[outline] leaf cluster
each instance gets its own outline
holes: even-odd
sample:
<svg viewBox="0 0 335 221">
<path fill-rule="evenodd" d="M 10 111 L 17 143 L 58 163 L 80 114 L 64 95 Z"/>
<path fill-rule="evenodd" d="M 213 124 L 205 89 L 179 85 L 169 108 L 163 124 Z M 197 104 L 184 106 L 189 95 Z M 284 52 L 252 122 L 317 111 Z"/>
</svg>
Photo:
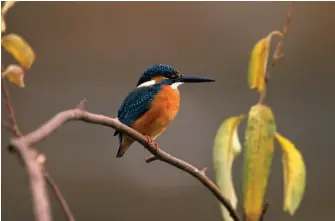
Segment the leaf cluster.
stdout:
<svg viewBox="0 0 335 221">
<path fill-rule="evenodd" d="M 2 34 L 1 39 L 1 44 L 3 48 L 15 58 L 18 64 L 11 64 L 4 68 L 2 67 L 1 75 L 2 79 L 5 78 L 10 82 L 19 87 L 24 89 L 25 85 L 24 80 L 25 72 L 30 69 L 35 60 L 36 55 L 31 47 L 24 38 L 17 34 L 13 33 L 6 34 L 6 26 L 5 17 L 9 9 L 13 7 L 16 2 L 12 1 L 6 1 L 1 9 L 1 30 Z"/>
<path fill-rule="evenodd" d="M 274 149 L 274 142 L 277 141 L 282 151 L 282 157 L 284 189 L 284 201 L 283 210 L 292 215 L 294 215 L 300 204 L 304 194 L 306 183 L 306 169 L 304 160 L 300 152 L 291 141 L 283 136 L 277 131 L 274 114 L 269 106 L 263 104 L 268 78 L 268 64 L 271 41 L 272 37 L 276 36 L 280 37 L 276 49 L 275 54 L 272 59 L 272 65 L 279 60 L 278 56 L 281 44 L 287 31 L 286 24 L 283 32 L 277 31 L 273 31 L 265 37 L 260 39 L 254 46 L 249 59 L 248 78 L 248 85 L 250 89 L 256 89 L 260 95 L 260 99 L 258 103 L 250 107 L 248 114 L 234 116 L 224 120 L 217 132 L 214 143 L 213 152 L 213 159 L 217 185 L 224 196 L 228 198 L 232 206 L 236 209 L 238 201 L 235 192 L 232 175 L 232 167 L 234 159 L 244 150 L 243 202 L 243 211 L 247 221 L 257 221 L 261 218 L 264 204 L 264 198 L 268 184 Z M 244 136 L 244 148 L 242 148 L 237 132 L 239 124 L 244 119 L 248 120 Z M 232 220 L 225 208 L 221 206 L 222 215 L 224 219 L 228 221 Z"/>
</svg>

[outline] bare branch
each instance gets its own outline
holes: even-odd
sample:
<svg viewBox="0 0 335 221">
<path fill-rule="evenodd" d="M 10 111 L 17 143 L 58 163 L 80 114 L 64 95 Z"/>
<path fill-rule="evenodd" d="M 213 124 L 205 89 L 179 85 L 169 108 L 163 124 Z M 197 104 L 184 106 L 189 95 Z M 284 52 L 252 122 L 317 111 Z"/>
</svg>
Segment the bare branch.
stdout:
<svg viewBox="0 0 335 221">
<path fill-rule="evenodd" d="M 262 212 L 260 216 L 259 221 L 264 221 L 265 215 L 269 207 L 269 203 L 265 203 L 264 207 L 263 208 Z"/>
<path fill-rule="evenodd" d="M 87 99 L 83 99 L 77 106 L 78 109 L 85 110 L 86 109 Z"/>
<path fill-rule="evenodd" d="M 37 152 L 36 150 L 31 148 L 27 145 L 26 147 L 22 146 L 21 149 L 16 149 L 16 151 L 20 156 L 22 161 L 25 165 L 27 169 L 29 176 L 30 184 L 33 196 L 34 207 L 35 215 L 38 221 L 40 220 L 46 221 L 51 220 L 51 216 L 50 207 L 47 195 L 45 188 L 44 178 L 47 182 L 51 188 L 54 192 L 58 201 L 63 209 L 64 212 L 69 219 L 69 221 L 75 221 L 71 211 L 68 206 L 65 199 L 62 195 L 52 177 L 49 175 L 44 167 L 44 163 L 46 159 L 45 155 Z M 15 116 L 14 109 L 10 99 L 9 92 L 4 79 L 2 79 L 2 88 L 4 96 L 4 99 L 6 106 L 10 119 L 11 124 L 2 121 L 2 125 L 11 133 L 16 137 L 23 136 L 19 129 Z"/>
<path fill-rule="evenodd" d="M 2 121 L 1 124 L 9 133 L 14 134 L 15 134 L 15 130 L 13 128 L 8 122 L 4 121 Z"/>
<path fill-rule="evenodd" d="M 152 156 L 147 157 L 145 160 L 146 163 L 150 163 L 159 159 L 154 155 L 150 155 Z"/>
<path fill-rule="evenodd" d="M 44 168 L 44 176 L 47 182 L 53 191 L 56 196 L 58 200 L 62 206 L 64 213 L 67 218 L 68 221 L 75 221 L 75 219 L 66 201 L 62 195 L 61 191 L 60 190 L 57 185 L 53 179 Z"/>
<path fill-rule="evenodd" d="M 283 45 L 283 41 L 288 31 L 288 28 L 291 22 L 294 9 L 295 5 L 295 2 L 291 2 L 288 7 L 289 7 L 288 10 L 286 19 L 285 24 L 282 31 L 282 35 L 276 46 L 273 57 L 272 62 L 272 67 L 276 65 L 279 60 L 283 57 L 283 54 L 281 54 L 281 50 Z"/>
<path fill-rule="evenodd" d="M 16 136 L 20 136 L 22 135 L 18 128 L 18 125 L 16 121 L 15 114 L 13 107 L 11 103 L 9 94 L 7 86 L 4 79 L 1 80 L 2 85 L 2 89 L 4 97 L 5 104 L 9 115 L 11 126 L 12 124 L 12 130 L 14 131 L 14 135 Z"/>
<path fill-rule="evenodd" d="M 45 186 L 45 182 L 42 171 L 42 166 L 36 160 L 33 153 L 30 149 L 30 147 L 23 142 L 16 139 L 13 139 L 13 145 L 14 149 L 20 156 L 27 170 L 32 194 L 34 209 L 35 216 L 37 221 L 51 221 L 52 219 L 51 215 L 49 202 Z"/>
<path fill-rule="evenodd" d="M 208 168 L 206 167 L 202 169 L 201 172 L 203 175 L 207 175 L 206 174 Z"/>
<path fill-rule="evenodd" d="M 119 120 L 102 115 L 91 113 L 77 108 L 61 112 L 32 132 L 24 136 L 10 140 L 10 146 L 15 146 L 20 149 L 24 146 L 31 146 L 45 139 L 58 129 L 64 124 L 70 121 L 82 121 L 88 123 L 102 125 L 115 129 L 131 137 L 138 142 L 143 145 L 146 149 L 160 160 L 180 169 L 190 174 L 204 184 L 228 210 L 233 220 L 237 221 L 241 220 L 238 215 L 229 202 L 221 193 L 217 186 L 200 170 L 190 164 L 175 157 L 174 157 L 151 144 L 148 143 L 146 137 L 129 127 L 119 122 Z"/>
</svg>

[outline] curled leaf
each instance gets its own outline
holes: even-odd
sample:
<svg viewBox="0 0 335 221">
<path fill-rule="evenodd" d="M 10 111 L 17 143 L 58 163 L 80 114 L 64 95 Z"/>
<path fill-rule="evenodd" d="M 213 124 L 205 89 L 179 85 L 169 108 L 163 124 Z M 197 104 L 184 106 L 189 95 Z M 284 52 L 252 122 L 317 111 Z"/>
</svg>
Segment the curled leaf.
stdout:
<svg viewBox="0 0 335 221">
<path fill-rule="evenodd" d="M 14 6 L 16 2 L 12 1 L 6 1 L 1 9 L 1 32 L 5 32 L 6 30 L 6 25 L 5 18 L 4 20 L 5 15 L 9 9 L 10 8 Z"/>
<path fill-rule="evenodd" d="M 29 69 L 33 63 L 35 59 L 35 54 L 31 47 L 30 46 L 23 38 L 16 34 L 7 34 L 9 35 L 5 35 L 2 39 L 2 47 L 10 53 L 11 53 L 24 69 Z"/>
<path fill-rule="evenodd" d="M 24 80 L 24 71 L 20 66 L 16 65 L 9 65 L 6 69 L 2 74 L 2 77 L 6 77 L 8 80 L 10 82 L 21 88 L 23 88 L 25 87 Z"/>
<path fill-rule="evenodd" d="M 4 16 L 10 8 L 14 6 L 16 3 L 15 1 L 6 1 L 1 9 L 1 14 Z"/>
<path fill-rule="evenodd" d="M 292 142 L 278 133 L 276 133 L 276 138 L 282 149 L 283 153 L 282 164 L 283 162 L 284 182 L 284 211 L 290 212 L 290 215 L 294 215 L 295 211 L 299 206 L 302 200 L 304 194 L 306 183 L 306 170 L 304 161 L 302 155 Z"/>
<path fill-rule="evenodd" d="M 239 125 L 241 121 L 245 116 L 243 115 L 231 117 L 225 120 L 219 128 L 215 138 L 214 144 L 213 155 L 214 167 L 216 174 L 216 180 L 218 187 L 223 195 L 229 200 L 232 206 L 236 209 L 237 205 L 237 199 L 236 194 L 234 188 L 232 177 L 232 167 L 233 161 L 237 155 L 241 152 L 241 145 L 238 136 L 237 130 Z M 222 215 L 225 221 L 231 221 L 232 219 L 229 213 L 224 206 L 220 205 Z"/>
<path fill-rule="evenodd" d="M 279 31 L 273 31 L 267 36 L 258 41 L 255 45 L 252 51 L 249 59 L 248 76 L 248 84 L 250 89 L 256 89 L 260 92 L 263 91 L 265 83 L 265 76 L 267 69 L 267 64 L 269 55 L 270 45 L 271 40 L 272 36 L 277 35 L 281 36 L 283 34 Z"/>
<path fill-rule="evenodd" d="M 259 218 L 262 212 L 263 203 L 263 199 L 266 191 L 274 149 L 274 136 L 276 128 L 275 123 L 274 116 L 270 108 L 262 104 L 258 104 L 250 108 L 245 137 L 245 146 L 244 169 L 243 191 L 244 197 L 244 211 L 247 221 L 258 221 Z"/>
<path fill-rule="evenodd" d="M 248 81 L 248 82 L 250 89 L 254 89 L 255 88 L 260 92 L 263 90 L 264 86 L 264 79 L 267 63 L 267 61 L 269 53 L 269 47 L 270 43 L 269 38 L 263 38 L 256 43 L 252 51 L 251 56 L 249 60 Z"/>
</svg>

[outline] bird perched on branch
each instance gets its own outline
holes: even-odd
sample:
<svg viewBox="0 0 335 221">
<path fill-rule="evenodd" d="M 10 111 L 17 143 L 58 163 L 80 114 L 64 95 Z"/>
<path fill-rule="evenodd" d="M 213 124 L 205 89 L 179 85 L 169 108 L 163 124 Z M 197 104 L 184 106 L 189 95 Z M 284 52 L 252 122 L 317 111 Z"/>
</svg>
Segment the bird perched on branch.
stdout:
<svg viewBox="0 0 335 221">
<path fill-rule="evenodd" d="M 154 144 L 157 149 L 157 144 L 153 141 L 165 131 L 169 124 L 175 117 L 179 109 L 180 98 L 178 88 L 178 86 L 184 83 L 191 83 L 214 82 L 215 80 L 208 78 L 182 74 L 171 66 L 164 64 L 160 64 L 151 66 L 143 72 L 137 84 L 137 88 L 130 92 L 123 102 L 118 112 L 118 120 L 122 123 L 130 127 L 144 135 L 147 139 L 149 143 Z M 116 131 L 115 131 L 114 136 L 118 135 L 119 139 L 119 148 L 116 157 L 119 158 L 123 156 L 126 151 L 134 141 L 132 138 Z"/>
</svg>

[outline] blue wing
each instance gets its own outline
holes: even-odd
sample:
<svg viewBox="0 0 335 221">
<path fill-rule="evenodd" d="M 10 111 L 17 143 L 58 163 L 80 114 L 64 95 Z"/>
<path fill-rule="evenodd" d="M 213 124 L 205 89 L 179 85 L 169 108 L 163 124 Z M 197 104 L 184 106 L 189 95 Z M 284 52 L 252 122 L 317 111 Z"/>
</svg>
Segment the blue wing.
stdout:
<svg viewBox="0 0 335 221">
<path fill-rule="evenodd" d="M 131 126 L 133 122 L 142 116 L 150 107 L 150 105 L 156 93 L 159 91 L 157 87 L 139 87 L 141 88 L 137 88 L 130 93 L 128 95 L 125 99 L 120 108 L 118 112 L 118 118 L 120 122 L 128 126 Z M 115 130 L 114 136 L 120 133 L 116 131 Z"/>
</svg>

